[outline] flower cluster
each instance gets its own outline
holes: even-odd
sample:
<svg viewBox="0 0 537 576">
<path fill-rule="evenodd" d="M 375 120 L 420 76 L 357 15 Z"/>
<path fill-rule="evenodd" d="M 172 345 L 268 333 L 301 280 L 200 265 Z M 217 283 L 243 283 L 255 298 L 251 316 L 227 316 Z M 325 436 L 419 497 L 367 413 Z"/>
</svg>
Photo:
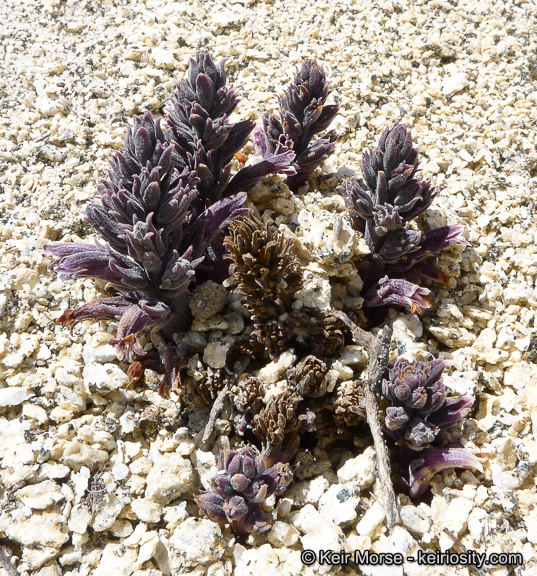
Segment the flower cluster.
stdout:
<svg viewBox="0 0 537 576">
<path fill-rule="evenodd" d="M 228 265 L 224 264 L 221 244 L 215 241 L 232 219 L 248 211 L 242 207 L 246 197 L 245 191 L 266 175 L 288 167 L 295 155 L 291 151 L 241 170 L 229 181 L 232 157 L 243 145 L 254 125 L 250 120 L 232 124 L 227 117 L 236 107 L 238 99 L 232 87 L 227 86 L 223 60 L 216 66 L 205 49 L 192 59 L 185 79 L 179 83 L 165 118 L 169 128 L 165 130 L 161 119 L 155 120 L 150 112 L 134 118 L 132 128 L 128 127 L 123 149 L 113 156 L 108 176 L 98 187 L 98 197 L 86 208 L 86 218 L 103 241 L 94 244 L 60 243 L 45 247 L 55 258 L 52 264 L 64 279 L 89 278 L 104 280 L 116 291 L 116 295 L 66 311 L 60 320 L 74 323 L 89 319 L 118 320 L 116 340 L 119 358 L 128 357 L 132 362 L 130 373 L 132 380 L 143 374 L 143 365 L 165 372 L 166 381 L 163 392 L 178 388 L 180 364 L 187 350 L 173 346 L 173 334 L 188 329 L 191 319 L 187 298 L 187 288 L 192 281 L 210 277 L 222 279 L 228 276 Z M 169 346 L 162 357 L 155 352 L 146 354 L 138 339 L 144 329 L 159 330 Z"/>
<path fill-rule="evenodd" d="M 134 119 L 132 128 L 127 129 L 124 148 L 113 156 L 108 176 L 99 186 L 99 196 L 86 208 L 86 218 L 100 236 L 101 241 L 95 244 L 61 243 L 47 246 L 46 250 L 56 258 L 52 264 L 64 279 L 89 278 L 104 280 L 115 289 L 117 295 L 65 311 L 61 320 L 73 323 L 88 319 L 118 320 L 116 340 L 119 358 L 127 356 L 131 360 L 145 353 L 137 338 L 144 329 L 160 330 L 170 344 L 174 333 L 188 328 L 190 320 L 186 291 L 205 255 L 206 248 L 230 221 L 246 211 L 241 207 L 247 195 L 240 193 L 217 202 L 195 216 L 191 205 L 198 195 L 196 173 L 186 168 L 180 171 L 173 161 L 174 146 L 162 128 L 162 123 L 148 112 Z"/>
<path fill-rule="evenodd" d="M 218 473 L 211 483 L 211 490 L 196 497 L 200 511 L 216 522 L 223 524 L 229 523 L 240 538 L 245 539 L 249 534 L 266 532 L 272 525 L 272 515 L 262 510 L 263 501 L 274 494 L 282 494 L 290 483 L 292 476 L 287 465 L 280 462 L 274 462 L 274 458 L 265 452 L 260 453 L 252 447 L 245 447 L 237 451 L 227 450 L 221 453 L 218 462 Z"/>
<path fill-rule="evenodd" d="M 296 191 L 307 181 L 315 169 L 329 156 L 333 153 L 337 136 L 333 130 L 324 137 L 311 142 L 314 136 L 326 130 L 338 112 L 339 105 L 325 105 L 330 92 L 325 72 L 314 60 L 307 60 L 302 64 L 293 81 L 279 98 L 280 110 L 280 119 L 269 113 L 264 114 L 262 127 L 257 129 L 254 134 L 254 145 L 256 153 L 266 159 L 283 154 L 291 150 L 297 155 L 292 166 L 294 173 L 289 171 L 287 181 L 290 190 Z"/>
<path fill-rule="evenodd" d="M 419 164 L 418 158 L 419 148 L 413 145 L 410 131 L 403 125 L 396 123 L 393 127 L 385 129 L 381 135 L 377 149 L 364 151 L 362 162 L 362 171 L 365 188 L 360 187 L 356 178 L 347 179 L 341 187 L 354 227 L 363 233 L 371 253 L 359 270 L 364 281 L 364 304 L 370 307 L 399 305 L 419 309 L 430 306 L 429 291 L 413 283 L 420 278 L 427 278 L 446 283 L 446 277 L 435 267 L 426 261 L 431 255 L 454 244 L 465 245 L 466 241 L 461 238 L 463 226 L 447 226 L 434 229 L 424 234 L 411 228 L 409 222 L 427 210 L 438 193 L 429 183 L 417 175 Z"/>
<path fill-rule="evenodd" d="M 413 364 L 399 357 L 388 371 L 389 378 L 383 381 L 382 394 L 389 404 L 385 412 L 385 426 L 387 433 L 402 446 L 402 460 L 406 462 L 403 472 L 409 484 L 410 494 L 414 496 L 421 494 L 427 487 L 430 480 L 435 473 L 447 467 L 457 467 L 481 469 L 481 465 L 475 457 L 458 446 L 452 446 L 440 448 L 430 446 L 437 440 L 440 432 L 458 422 L 470 411 L 474 401 L 471 396 L 449 397 L 441 377 L 445 364 L 440 358 L 429 362 L 417 362 Z M 415 458 L 416 451 L 419 451 L 419 458 Z"/>
<path fill-rule="evenodd" d="M 236 219 L 229 228 L 229 235 L 223 240 L 232 262 L 230 270 L 237 285 L 235 291 L 243 296 L 243 303 L 250 313 L 254 327 L 246 350 L 253 356 L 263 356 L 266 350 L 272 359 L 296 342 L 306 343 L 313 353 L 324 357 L 334 355 L 343 345 L 342 324 L 328 313 L 310 308 L 307 313 L 292 308 L 294 296 L 302 287 L 303 277 L 293 253 L 292 239 L 286 239 L 280 232 L 272 230 L 272 221 L 265 225 L 251 215 Z"/>
</svg>

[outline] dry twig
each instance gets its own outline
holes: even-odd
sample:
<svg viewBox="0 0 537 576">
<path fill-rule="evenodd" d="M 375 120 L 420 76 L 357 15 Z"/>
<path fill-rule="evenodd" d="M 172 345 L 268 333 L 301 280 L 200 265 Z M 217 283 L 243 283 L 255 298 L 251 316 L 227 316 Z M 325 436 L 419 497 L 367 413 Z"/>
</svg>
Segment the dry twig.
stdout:
<svg viewBox="0 0 537 576">
<path fill-rule="evenodd" d="M 16 569 L 11 563 L 9 559 L 5 553 L 2 547 L 0 547 L 0 566 L 7 572 L 8 576 L 18 576 L 17 570 Z"/>
<path fill-rule="evenodd" d="M 223 407 L 225 399 L 228 396 L 231 389 L 234 384 L 242 374 L 246 368 L 249 362 L 249 358 L 245 358 L 236 364 L 233 376 L 224 386 L 218 395 L 211 409 L 208 422 L 207 422 L 202 440 L 202 445 L 206 445 L 214 429 L 216 423 L 216 419 Z"/>
<path fill-rule="evenodd" d="M 381 388 L 382 378 L 387 366 L 389 358 L 389 349 L 393 330 L 391 325 L 386 325 L 383 330 L 381 338 L 378 338 L 355 325 L 346 314 L 340 311 L 334 311 L 333 315 L 342 320 L 350 330 L 354 341 L 358 344 L 365 347 L 368 353 L 367 384 L 364 389 L 366 416 L 373 437 L 377 460 L 378 477 L 380 484 L 383 503 L 386 512 L 387 524 L 390 529 L 401 522 L 391 476 L 391 469 L 386 446 L 383 438 L 376 393 Z"/>
</svg>

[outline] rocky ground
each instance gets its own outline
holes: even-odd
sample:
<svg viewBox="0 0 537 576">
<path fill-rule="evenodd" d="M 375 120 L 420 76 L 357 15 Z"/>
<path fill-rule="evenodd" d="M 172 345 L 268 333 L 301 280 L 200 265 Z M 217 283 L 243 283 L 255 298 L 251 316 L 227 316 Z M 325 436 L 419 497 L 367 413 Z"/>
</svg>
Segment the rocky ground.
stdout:
<svg viewBox="0 0 537 576">
<path fill-rule="evenodd" d="M 393 551 L 417 554 L 417 549 L 462 552 L 445 527 L 470 551 L 523 553 L 523 566 L 483 568 L 480 573 L 537 575 L 537 350 L 536 297 L 537 55 L 535 2 L 511 1 L 316 1 L 205 0 L 192 2 L 83 0 L 5 1 L 0 4 L 0 102 L 0 270 L 0 544 L 19 574 L 115 576 L 294 574 L 476 574 L 476 568 L 406 564 L 402 567 L 302 565 L 301 552 L 306 549 Z M 127 375 L 108 342 L 115 329 L 108 324 L 83 323 L 71 331 L 55 322 L 63 309 L 95 299 L 103 289 L 90 280 L 64 283 L 46 268 L 50 261 L 41 248 L 47 243 L 92 237 L 92 230 L 83 220 L 83 210 L 107 169 L 108 158 L 122 145 L 127 121 L 148 109 L 158 114 L 188 65 L 189 56 L 205 46 L 216 60 L 226 56 L 228 76 L 243 97 L 236 114 L 259 120 L 263 111 L 277 108 L 276 97 L 304 59 L 315 57 L 327 68 L 340 112 L 333 125 L 341 135 L 335 151 L 309 189 L 295 195 L 282 186 L 257 188 L 250 198 L 293 237 L 308 281 L 302 297 L 322 308 L 348 299 L 350 260 L 364 247 L 347 218 L 337 187 L 344 176 L 358 172 L 362 151 L 376 143 L 383 127 L 396 121 L 406 123 L 422 146 L 423 172 L 442 192 L 423 220 L 426 227 L 463 222 L 471 246 L 443 259 L 451 290 L 434 288 L 435 307 L 421 315 L 401 315 L 396 322 L 396 346 L 431 351 L 447 361 L 445 382 L 454 392 L 475 394 L 475 409 L 454 435 L 483 460 L 484 473 L 449 471 L 434 477 L 431 493 L 417 506 L 401 495 L 403 525 L 389 532 L 378 500 L 374 452 L 370 447 L 315 454 L 312 464 L 274 507 L 276 522 L 272 531 L 238 545 L 231 531 L 200 517 L 192 497 L 208 484 L 228 427 L 223 414 L 212 450 L 201 450 L 205 412 L 192 411 L 185 415 L 174 401 L 159 398 L 157 376 L 144 387 L 126 389 Z M 194 326 L 198 340 L 212 345 L 238 328 L 228 317 L 218 316 Z M 337 497 L 344 488 L 353 500 L 342 503 Z M 353 371 L 342 361 L 339 379 Z M 285 357 L 269 376 L 285 371 Z"/>
</svg>

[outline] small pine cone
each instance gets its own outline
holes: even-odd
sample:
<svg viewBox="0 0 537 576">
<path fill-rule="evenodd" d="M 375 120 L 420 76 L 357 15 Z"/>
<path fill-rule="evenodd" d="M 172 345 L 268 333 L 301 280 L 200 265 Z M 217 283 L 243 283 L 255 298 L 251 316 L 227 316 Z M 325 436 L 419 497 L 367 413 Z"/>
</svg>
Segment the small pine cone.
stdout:
<svg viewBox="0 0 537 576">
<path fill-rule="evenodd" d="M 276 446 L 284 444 L 284 438 L 287 444 L 297 435 L 301 427 L 301 423 L 300 419 L 296 417 L 296 412 L 297 406 L 301 399 L 297 392 L 292 390 L 286 390 L 285 392 L 272 398 L 266 406 L 254 419 L 254 432 L 259 439 L 267 446 Z"/>
<path fill-rule="evenodd" d="M 331 314 L 312 309 L 310 320 L 311 323 L 307 325 L 308 339 L 314 344 L 313 354 L 325 358 L 331 358 L 338 355 L 344 345 L 344 326 L 343 322 Z"/>
<path fill-rule="evenodd" d="M 195 394 L 199 395 L 207 405 L 211 405 L 215 400 L 220 392 L 226 384 L 226 378 L 225 378 L 222 370 L 214 369 L 207 365 L 206 372 L 206 376 L 201 382 L 197 383 L 195 390 L 194 389 Z"/>
<path fill-rule="evenodd" d="M 251 337 L 251 346 L 254 347 L 256 341 L 263 346 L 268 351 L 271 358 L 274 358 L 290 347 L 290 342 L 292 333 L 288 326 L 277 320 L 273 320 L 266 323 L 255 324 L 255 328 L 252 332 Z"/>
<path fill-rule="evenodd" d="M 338 387 L 334 404 L 334 418 L 337 424 L 343 427 L 352 427 L 361 425 L 366 417 L 362 384 L 360 381 L 351 381 L 342 384 Z"/>
<path fill-rule="evenodd" d="M 310 354 L 300 362 L 290 377 L 290 381 L 295 384 L 299 393 L 303 396 L 308 396 L 316 398 L 325 395 L 327 387 L 326 375 L 328 371 L 328 366 L 320 359 Z"/>
<path fill-rule="evenodd" d="M 254 319 L 265 320 L 277 318 L 287 307 L 288 301 L 294 293 L 302 288 L 302 277 L 298 263 L 293 256 L 292 241 L 283 237 L 279 232 L 273 232 L 270 227 L 270 222 L 265 225 L 253 216 L 244 216 L 235 220 L 229 227 L 229 236 L 223 241 L 233 262 L 230 269 L 237 283 L 237 292 L 243 296 L 245 306 L 252 314 Z"/>
<path fill-rule="evenodd" d="M 261 380 L 249 374 L 244 374 L 231 390 L 232 401 L 236 409 L 244 413 L 250 411 L 257 414 L 263 406 L 263 398 L 265 394 L 265 388 Z"/>
</svg>

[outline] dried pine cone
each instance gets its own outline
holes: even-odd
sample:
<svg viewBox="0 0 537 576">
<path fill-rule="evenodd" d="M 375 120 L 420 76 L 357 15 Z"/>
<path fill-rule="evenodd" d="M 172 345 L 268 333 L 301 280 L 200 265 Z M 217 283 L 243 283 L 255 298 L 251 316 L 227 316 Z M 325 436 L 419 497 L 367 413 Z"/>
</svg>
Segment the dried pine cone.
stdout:
<svg viewBox="0 0 537 576">
<path fill-rule="evenodd" d="M 263 398 L 265 394 L 265 388 L 261 380 L 249 374 L 244 374 L 231 390 L 232 400 L 235 407 L 242 412 L 246 412 L 251 411 L 257 413 L 263 407 Z"/>
<path fill-rule="evenodd" d="M 255 329 L 251 332 L 250 345 L 252 350 L 254 350 L 257 342 L 263 346 L 263 350 L 267 350 L 271 358 L 274 358 L 289 348 L 290 342 L 293 334 L 289 326 L 284 323 L 277 320 L 272 320 L 265 322 L 260 322 L 255 324 Z"/>
<path fill-rule="evenodd" d="M 299 432 L 301 425 L 301 421 L 296 415 L 297 407 L 301 399 L 300 395 L 295 391 L 287 390 L 285 392 L 272 398 L 267 405 L 254 419 L 254 432 L 259 439 L 267 446 L 278 446 L 284 444 L 290 444 Z"/>
<path fill-rule="evenodd" d="M 214 369 L 207 365 L 206 372 L 206 376 L 201 382 L 197 383 L 195 392 L 200 395 L 207 405 L 211 405 L 227 382 L 222 370 Z"/>
<path fill-rule="evenodd" d="M 360 426 L 363 422 L 366 416 L 365 411 L 363 391 L 361 382 L 357 380 L 343 383 L 338 387 L 333 405 L 334 409 L 334 418 L 337 424 L 342 428 Z"/>
<path fill-rule="evenodd" d="M 302 396 L 320 397 L 326 394 L 327 388 L 327 382 L 325 377 L 328 371 L 328 366 L 320 359 L 311 355 L 303 359 L 294 370 L 290 377 L 290 381 L 295 384 L 298 391 Z"/>
<path fill-rule="evenodd" d="M 331 314 L 325 312 L 315 311 L 317 318 L 316 324 L 308 325 L 309 337 L 315 346 L 314 351 L 316 355 L 326 358 L 336 357 L 344 346 L 344 325 L 342 321 Z"/>
<path fill-rule="evenodd" d="M 229 235 L 224 241 L 233 262 L 230 270 L 234 275 L 238 285 L 237 290 L 244 298 L 244 304 L 251 313 L 254 321 L 265 321 L 278 318 L 288 307 L 293 294 L 302 288 L 302 275 L 298 269 L 298 263 L 292 255 L 292 241 L 284 238 L 280 233 L 271 231 L 269 222 L 264 227 L 261 221 L 249 215 L 238 219 L 235 224 L 229 228 Z"/>
<path fill-rule="evenodd" d="M 251 533 L 263 533 L 270 529 L 272 522 L 272 516 L 261 509 L 263 501 L 274 494 L 280 494 L 284 492 L 293 477 L 287 465 L 280 462 L 273 464 L 272 458 L 265 453 L 260 453 L 252 447 L 245 447 L 238 451 L 225 451 L 220 454 L 218 465 L 218 473 L 211 483 L 213 489 L 195 498 L 201 511 L 214 521 L 223 524 L 229 523 L 237 534 L 243 539 Z"/>
</svg>

